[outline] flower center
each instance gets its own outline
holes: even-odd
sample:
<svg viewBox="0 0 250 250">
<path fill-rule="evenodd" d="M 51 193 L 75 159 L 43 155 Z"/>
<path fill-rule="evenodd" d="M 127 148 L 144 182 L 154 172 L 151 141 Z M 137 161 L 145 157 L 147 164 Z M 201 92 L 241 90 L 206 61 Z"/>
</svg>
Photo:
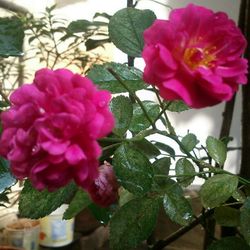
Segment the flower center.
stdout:
<svg viewBox="0 0 250 250">
<path fill-rule="evenodd" d="M 210 68 L 214 66 L 214 64 L 213 62 L 215 61 L 216 57 L 213 53 L 215 49 L 214 47 L 210 48 L 200 48 L 192 47 L 190 48 L 186 48 L 184 54 L 184 61 L 189 67 L 189 68 L 193 70 L 197 68 L 198 67 L 205 67 Z"/>
</svg>

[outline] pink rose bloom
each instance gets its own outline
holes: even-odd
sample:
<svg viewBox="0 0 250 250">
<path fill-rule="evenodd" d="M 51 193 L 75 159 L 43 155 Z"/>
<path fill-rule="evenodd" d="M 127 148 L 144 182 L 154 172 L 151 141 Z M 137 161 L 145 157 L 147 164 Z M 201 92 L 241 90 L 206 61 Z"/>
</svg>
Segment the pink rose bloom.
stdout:
<svg viewBox="0 0 250 250">
<path fill-rule="evenodd" d="M 105 163 L 104 165 L 100 166 L 99 171 L 99 176 L 94 182 L 88 189 L 89 194 L 92 200 L 97 204 L 103 207 L 107 207 L 110 205 L 115 203 L 118 199 L 118 183 L 112 167 L 109 163 Z"/>
<path fill-rule="evenodd" d="M 33 84 L 25 84 L 18 89 L 14 91 L 10 97 L 11 105 L 10 109 L 2 113 L 1 116 L 3 127 L 3 132 L 0 141 L 0 153 L 9 160 L 12 172 L 16 178 L 21 179 L 28 177 L 31 181 L 34 187 L 40 190 L 47 188 L 51 191 L 64 186 L 72 180 L 82 187 L 87 188 L 98 175 L 98 158 L 101 154 L 101 149 L 97 141 L 100 138 L 105 136 L 111 132 L 114 125 L 114 118 L 108 107 L 111 96 L 109 92 L 104 90 L 98 90 L 88 78 L 73 73 L 66 69 L 59 69 L 54 71 L 47 69 L 42 69 L 36 72 Z"/>
<path fill-rule="evenodd" d="M 144 80 L 149 83 L 157 86 L 162 97 L 167 100 L 182 100 L 191 107 L 196 108 L 211 106 L 223 101 L 228 101 L 238 89 L 238 85 L 247 83 L 246 72 L 247 74 L 247 60 L 241 57 L 246 47 L 246 40 L 239 29 L 235 24 L 225 13 L 219 12 L 214 13 L 213 11 L 203 7 L 190 4 L 185 8 L 177 9 L 170 12 L 169 20 L 156 20 L 144 33 L 145 46 L 142 55 L 146 64 L 144 71 Z"/>
</svg>

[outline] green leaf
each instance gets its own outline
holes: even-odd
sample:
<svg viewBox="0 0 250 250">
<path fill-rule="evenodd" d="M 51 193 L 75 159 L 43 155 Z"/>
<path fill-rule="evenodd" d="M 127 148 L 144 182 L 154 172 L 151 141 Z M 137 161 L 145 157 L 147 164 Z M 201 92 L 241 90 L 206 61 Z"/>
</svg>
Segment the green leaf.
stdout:
<svg viewBox="0 0 250 250">
<path fill-rule="evenodd" d="M 80 212 L 91 204 L 91 201 L 88 194 L 84 191 L 82 189 L 78 189 L 78 190 L 70 203 L 68 209 L 64 212 L 63 219 L 70 219 L 74 217 Z"/>
<path fill-rule="evenodd" d="M 214 209 L 216 210 L 215 211 L 214 216 L 217 223 L 222 226 L 231 227 L 236 227 L 240 225 L 240 211 L 237 209 L 229 207 L 218 207 Z"/>
<path fill-rule="evenodd" d="M 94 19 L 98 17 L 102 17 L 109 20 L 112 16 L 104 12 L 105 13 L 101 13 L 97 12 L 97 14 L 96 12 L 93 18 L 94 18 Z"/>
<path fill-rule="evenodd" d="M 134 248 L 144 240 L 146 240 L 152 232 L 155 226 L 158 214 L 159 208 L 158 200 L 147 198 L 139 198 L 130 201 L 127 203 L 116 212 L 112 218 L 110 224 L 110 246 L 112 250 L 121 250 Z"/>
<path fill-rule="evenodd" d="M 76 187 L 74 183 L 69 184 L 69 185 L 54 192 L 48 192 L 47 190 L 39 191 L 33 188 L 30 182 L 26 179 L 23 190 L 21 191 L 19 205 L 19 210 L 21 217 L 25 217 L 35 219 L 41 218 L 51 213 L 68 200 L 76 192 Z"/>
<path fill-rule="evenodd" d="M 112 216 L 112 211 L 108 208 L 106 208 L 100 207 L 93 203 L 92 202 L 89 206 L 89 208 L 95 218 L 101 223 L 106 225 L 107 224 L 108 224 Z"/>
<path fill-rule="evenodd" d="M 110 141 L 108 140 L 106 141 L 105 139 L 104 141 L 102 140 L 98 141 L 98 142 L 102 149 L 102 154 L 100 158 L 99 159 L 100 162 L 108 161 L 109 162 L 113 155 L 115 151 L 120 145 L 122 143 L 112 141 L 112 138 L 117 138 L 117 135 L 113 133 L 111 133 L 106 137 L 110 139 Z"/>
<path fill-rule="evenodd" d="M 94 30 L 101 26 L 107 26 L 107 23 L 103 22 L 91 22 L 87 20 L 75 20 L 77 21 L 73 21 L 68 25 L 67 30 L 70 33 L 76 33 L 87 32 L 91 30 Z"/>
<path fill-rule="evenodd" d="M 4 57 L 13 56 L 21 56 L 23 55 L 22 46 L 23 48 L 24 31 L 23 26 L 21 22 L 18 17 L 13 17 L 9 18 L 5 17 L 6 18 L 0 18 L 0 56 Z"/>
<path fill-rule="evenodd" d="M 109 27 L 109 31 L 110 37 L 115 46 L 130 56 L 136 57 L 140 57 L 144 44 L 143 34 L 144 30 L 151 26 L 156 18 L 155 14 L 149 10 L 140 10 L 132 8 L 126 8 L 118 11 L 110 20 Z"/>
<path fill-rule="evenodd" d="M 245 239 L 249 246 L 250 244 L 250 226 L 249 228 L 250 222 L 250 197 L 248 197 L 243 205 L 241 209 L 240 220 L 240 224 L 241 232 L 243 235 Z"/>
<path fill-rule="evenodd" d="M 96 48 L 102 46 L 103 48 L 104 44 L 105 44 L 111 41 L 108 39 L 98 39 L 100 40 L 94 39 L 88 39 L 85 43 L 86 49 L 87 51 L 92 50 Z"/>
<path fill-rule="evenodd" d="M 175 150 L 171 147 L 170 146 L 160 142 L 154 142 L 154 145 L 159 149 L 167 153 L 174 159 L 175 159 Z"/>
<path fill-rule="evenodd" d="M 143 138 L 143 139 L 138 141 L 134 141 L 133 144 L 136 148 L 146 155 L 149 159 L 154 158 L 161 154 L 162 153 L 158 150 L 159 149 L 152 144 L 152 143 L 147 140 L 148 139 Z"/>
<path fill-rule="evenodd" d="M 133 114 L 133 106 L 129 98 L 124 96 L 118 96 L 114 98 L 113 98 L 110 105 L 111 110 L 115 117 L 116 123 L 115 127 L 113 130 L 114 133 L 121 136 L 125 134 L 129 127 Z"/>
<path fill-rule="evenodd" d="M 191 133 L 188 134 L 182 138 L 181 142 L 186 150 L 189 152 L 193 150 L 198 143 L 199 141 L 197 139 L 196 135 L 195 135 Z"/>
<path fill-rule="evenodd" d="M 177 101 L 164 101 L 167 111 L 168 110 L 172 112 L 182 112 L 190 109 L 183 101 L 179 101 L 175 100 Z"/>
<path fill-rule="evenodd" d="M 164 158 L 157 159 L 152 165 L 155 177 L 155 179 L 154 177 L 156 183 L 161 186 L 166 184 L 165 183 L 167 182 L 168 178 L 169 171 L 171 163 L 171 161 L 169 157 L 162 157 Z M 156 175 L 161 175 L 161 177 L 159 176 Z M 163 177 L 164 175 L 165 177 L 165 178 Z"/>
<path fill-rule="evenodd" d="M 171 159 L 168 157 L 164 157 L 159 159 L 157 159 L 152 165 L 155 176 L 156 174 L 160 175 L 164 175 L 168 176 L 169 171 L 171 163 Z"/>
<path fill-rule="evenodd" d="M 164 191 L 165 189 L 165 193 L 163 197 L 163 206 L 167 215 L 168 215 L 171 220 L 181 225 L 187 225 L 192 221 L 193 217 L 193 211 L 191 206 L 188 200 L 184 197 L 183 192 L 183 191 L 179 185 L 174 181 L 173 180 L 169 180 L 169 181 L 165 186 Z"/>
<path fill-rule="evenodd" d="M 200 193 L 202 203 L 205 208 L 213 208 L 218 206 L 225 202 L 237 189 L 238 183 L 238 177 L 234 175 L 224 174 L 217 174 L 205 181 L 201 188 Z"/>
<path fill-rule="evenodd" d="M 9 106 L 9 103 L 8 103 L 4 101 L 0 101 L 0 108 L 4 108 Z"/>
<path fill-rule="evenodd" d="M 233 198 L 238 201 L 244 203 L 246 199 L 246 196 L 243 191 L 238 189 L 238 190 L 235 191 L 232 195 Z"/>
<path fill-rule="evenodd" d="M 0 193 L 4 192 L 4 190 L 10 187 L 15 184 L 16 180 L 12 175 L 9 168 L 8 163 L 4 158 L 0 157 Z"/>
<path fill-rule="evenodd" d="M 119 206 L 123 206 L 124 205 L 131 200 L 135 198 L 135 195 L 131 193 L 122 187 L 119 190 Z"/>
<path fill-rule="evenodd" d="M 126 85 L 133 91 L 135 91 L 147 88 L 147 86 L 142 79 L 142 72 L 134 67 L 130 67 L 124 64 L 114 63 L 106 63 L 102 65 L 94 65 L 88 73 L 87 76 L 96 84 L 102 89 L 108 90 L 114 94 L 120 93 L 127 92 L 127 91 L 107 69 L 112 68 L 121 78 Z"/>
<path fill-rule="evenodd" d="M 222 238 L 222 239 L 215 242 L 208 247 L 208 250 L 250 250 L 250 248 L 243 239 L 242 239 L 238 237 L 224 237 L 226 238 Z"/>
<path fill-rule="evenodd" d="M 139 194 L 146 193 L 151 189 L 153 178 L 153 172 L 151 164 L 146 156 L 133 146 L 129 144 L 123 144 L 115 151 L 113 159 L 113 166 L 115 170 L 116 175 L 122 186 L 132 193 Z"/>
<path fill-rule="evenodd" d="M 146 129 L 146 128 L 150 127 L 151 124 L 150 123 L 146 117 L 143 111 L 138 103 L 135 103 L 133 106 L 133 117 L 130 126 L 129 130 L 133 132 L 137 133 L 141 131 Z M 154 102 L 150 101 L 144 101 L 142 102 L 149 116 L 150 116 L 152 120 L 156 119 L 160 111 L 159 106 L 159 105 Z"/>
<path fill-rule="evenodd" d="M 212 158 L 216 162 L 221 166 L 223 165 L 226 159 L 227 152 L 226 145 L 221 141 L 213 137 L 209 136 L 206 141 L 206 146 L 209 154 Z"/>
<path fill-rule="evenodd" d="M 177 181 L 184 187 L 186 187 L 190 185 L 194 180 L 196 172 L 194 167 L 190 161 L 184 158 L 180 158 L 176 163 L 176 165 L 175 172 L 176 170 L 176 175 L 180 175 L 181 176 L 177 178 Z"/>
</svg>

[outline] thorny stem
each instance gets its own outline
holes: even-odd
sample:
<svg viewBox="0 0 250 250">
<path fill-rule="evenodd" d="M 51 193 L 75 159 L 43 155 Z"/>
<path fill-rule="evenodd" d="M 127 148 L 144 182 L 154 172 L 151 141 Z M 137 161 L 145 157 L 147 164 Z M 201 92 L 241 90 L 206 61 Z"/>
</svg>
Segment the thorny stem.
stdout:
<svg viewBox="0 0 250 250">
<path fill-rule="evenodd" d="M 150 116 L 148 115 L 147 111 L 144 106 L 140 99 L 136 96 L 134 92 L 130 90 L 130 89 L 123 81 L 120 77 L 112 68 L 108 68 L 108 70 L 118 81 L 129 93 L 137 102 L 141 108 L 145 116 L 150 123 L 153 128 L 156 129 L 156 127 Z"/>
</svg>

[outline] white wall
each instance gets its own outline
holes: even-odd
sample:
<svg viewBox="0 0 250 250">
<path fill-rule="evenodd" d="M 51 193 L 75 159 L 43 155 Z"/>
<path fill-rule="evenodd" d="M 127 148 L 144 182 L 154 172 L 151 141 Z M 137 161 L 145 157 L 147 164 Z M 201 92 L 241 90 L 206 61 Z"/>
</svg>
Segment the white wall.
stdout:
<svg viewBox="0 0 250 250">
<path fill-rule="evenodd" d="M 207 108 L 199 110 L 192 110 L 184 112 L 180 114 L 170 114 L 170 117 L 179 135 L 185 135 L 189 129 L 189 131 L 198 135 L 201 142 L 205 142 L 206 137 L 211 134 L 218 137 L 222 119 L 222 114 L 224 107 L 224 103 L 211 108 Z M 58 9 L 58 13 L 66 19 L 70 20 L 85 19 L 91 19 L 96 12 L 105 12 L 112 14 L 118 10 L 125 7 L 127 2 L 126 0 L 86 0 L 81 2 L 72 1 L 73 0 L 64 1 L 64 7 Z M 185 0 L 156 0 L 164 4 L 169 5 L 173 8 L 177 8 L 182 7 L 192 2 L 215 10 L 227 12 L 230 17 L 236 21 L 237 21 L 238 17 L 240 0 L 195 0 L 191 1 Z M 235 110 L 231 135 L 235 138 L 232 146 L 240 146 L 241 126 L 240 128 L 241 114 L 241 105 L 240 93 L 238 93 Z M 150 0 L 141 0 L 138 5 L 138 8 L 148 8 L 154 11 L 158 18 L 166 19 L 169 13 L 169 9 Z M 33 0 L 31 5 L 31 0 L 16 0 L 16 2 L 30 9 L 34 13 L 41 11 L 46 5 L 55 2 L 52 0 Z M 230 153 L 226 163 L 226 168 L 234 172 L 240 164 L 240 154 L 235 151 Z M 126 62 L 126 56 L 118 50 L 114 50 L 114 61 L 119 62 Z M 143 61 L 136 59 L 136 66 L 143 69 L 144 65 Z M 65 6 L 66 2 L 70 3 L 72 2 L 73 4 Z M 60 0 L 56 1 L 60 3 Z"/>
<path fill-rule="evenodd" d="M 184 135 L 189 131 L 198 135 L 200 141 L 204 143 L 208 135 L 212 135 L 218 138 L 222 119 L 222 113 L 224 109 L 224 103 L 213 107 L 197 110 L 192 110 L 184 112 L 180 114 L 171 113 L 170 117 L 175 127 L 178 134 Z M 60 13 L 66 18 L 73 20 L 84 18 L 91 19 L 96 12 L 105 12 L 112 14 L 118 10 L 126 6 L 126 0 L 107 0 L 103 1 L 97 0 L 86 0 L 86 1 L 69 6 L 60 9 Z M 212 9 L 216 11 L 222 11 L 227 12 L 230 17 L 236 21 L 238 18 L 240 0 L 195 0 L 191 1 L 185 0 L 157 0 L 160 2 L 170 6 L 173 8 L 178 8 L 183 7 L 192 2 Z M 240 93 L 238 93 L 231 132 L 231 136 L 235 138 L 233 142 L 230 146 L 240 146 L 241 136 L 241 129 L 240 125 L 241 117 L 241 102 Z M 158 4 L 150 0 L 141 0 L 136 7 L 143 9 L 147 8 L 153 10 L 156 14 L 158 18 L 165 19 L 168 17 L 169 12 L 169 8 Z M 230 153 L 226 162 L 226 169 L 235 172 L 240 164 L 240 154 L 236 150 Z M 126 62 L 126 55 L 115 49 L 114 52 L 114 61 L 119 62 Z M 140 59 L 135 59 L 136 66 L 143 69 L 144 65 L 143 61 Z M 148 99 L 143 93 L 143 98 Z"/>
</svg>

